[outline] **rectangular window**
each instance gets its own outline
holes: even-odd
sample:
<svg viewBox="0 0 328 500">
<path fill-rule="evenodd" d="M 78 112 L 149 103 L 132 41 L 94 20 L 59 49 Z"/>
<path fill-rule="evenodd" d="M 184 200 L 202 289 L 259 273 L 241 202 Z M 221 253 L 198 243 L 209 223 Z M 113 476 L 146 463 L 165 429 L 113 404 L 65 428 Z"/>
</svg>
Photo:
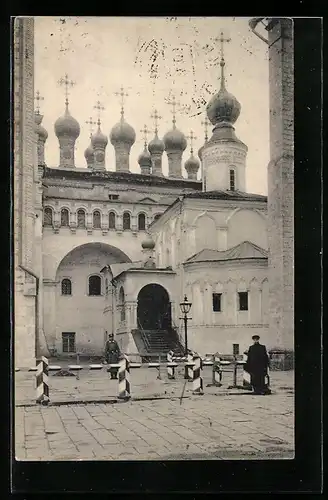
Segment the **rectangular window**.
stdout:
<svg viewBox="0 0 328 500">
<path fill-rule="evenodd" d="M 238 293 L 239 299 L 239 310 L 242 311 L 247 311 L 248 309 L 248 292 L 240 292 Z"/>
<path fill-rule="evenodd" d="M 222 294 L 220 293 L 213 293 L 212 297 L 213 305 L 213 311 L 216 312 L 221 312 L 221 300 Z"/>
<path fill-rule="evenodd" d="M 109 200 L 118 200 L 119 196 L 120 195 L 114 194 L 109 194 L 108 196 Z"/>
<path fill-rule="evenodd" d="M 63 353 L 75 353 L 75 332 L 63 332 L 62 335 L 62 347 Z"/>
<path fill-rule="evenodd" d="M 234 170 L 230 170 L 230 190 L 234 191 L 235 189 L 235 172 Z"/>
</svg>

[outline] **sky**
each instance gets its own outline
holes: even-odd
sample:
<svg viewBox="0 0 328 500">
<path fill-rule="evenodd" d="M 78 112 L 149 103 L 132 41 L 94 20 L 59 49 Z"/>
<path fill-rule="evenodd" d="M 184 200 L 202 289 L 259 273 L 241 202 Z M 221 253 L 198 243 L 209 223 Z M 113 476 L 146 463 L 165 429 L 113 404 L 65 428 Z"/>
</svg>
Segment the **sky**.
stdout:
<svg viewBox="0 0 328 500">
<path fill-rule="evenodd" d="M 57 118 L 63 115 L 65 108 L 65 87 L 58 83 L 66 74 L 75 84 L 68 88 L 69 109 L 71 114 L 80 123 L 81 133 L 76 142 L 75 163 L 78 168 L 86 168 L 84 152 L 90 142 L 90 125 L 86 123 L 91 117 L 94 122 L 100 117 L 102 132 L 109 136 L 111 128 L 120 120 L 121 98 L 117 94 L 123 86 L 125 95 L 124 102 L 125 119 L 135 130 L 137 139 L 130 152 L 130 171 L 141 172 L 137 160 L 144 147 L 144 125 L 149 129 L 148 143 L 154 135 L 154 121 L 151 116 L 156 108 L 161 118 L 158 122 L 159 136 L 163 136 L 172 126 L 172 97 L 176 98 L 176 126 L 188 137 L 194 134 L 193 147 L 195 154 L 204 142 L 204 132 L 205 104 L 220 88 L 220 69 L 219 64 L 221 45 L 218 39 L 222 30 L 228 42 L 224 43 L 224 56 L 226 63 L 226 88 L 241 102 L 241 114 L 235 125 L 236 134 L 248 147 L 246 174 L 246 188 L 248 192 L 267 194 L 267 167 L 269 160 L 269 82 L 267 45 L 249 31 L 248 18 L 188 17 L 169 18 L 165 17 L 35 17 L 35 92 L 39 91 L 43 100 L 35 101 L 44 117 L 42 124 L 50 134 L 46 143 L 45 158 L 46 164 L 51 167 L 57 167 L 59 163 L 59 144 L 54 132 L 54 124 Z M 109 141 L 106 151 L 106 170 L 115 170 L 115 155 L 113 147 Z M 190 138 L 183 156 L 183 163 L 190 157 Z M 167 156 L 163 154 L 163 173 L 167 176 Z M 98 100 L 105 109 L 99 112 L 95 107 Z M 183 167 L 183 176 L 187 176 Z"/>
</svg>

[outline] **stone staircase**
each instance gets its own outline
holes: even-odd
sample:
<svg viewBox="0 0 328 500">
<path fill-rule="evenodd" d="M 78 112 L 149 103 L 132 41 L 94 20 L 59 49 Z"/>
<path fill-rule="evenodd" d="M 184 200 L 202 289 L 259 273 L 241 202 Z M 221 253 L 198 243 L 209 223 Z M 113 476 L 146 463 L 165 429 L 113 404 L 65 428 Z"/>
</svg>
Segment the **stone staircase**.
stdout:
<svg viewBox="0 0 328 500">
<path fill-rule="evenodd" d="M 165 330 L 147 330 L 139 329 L 132 332 L 138 351 L 145 354 L 147 358 L 156 357 L 158 353 L 165 354 L 172 350 L 177 355 L 183 355 L 183 347 L 180 342 L 177 332 L 173 329 L 169 331 Z"/>
</svg>

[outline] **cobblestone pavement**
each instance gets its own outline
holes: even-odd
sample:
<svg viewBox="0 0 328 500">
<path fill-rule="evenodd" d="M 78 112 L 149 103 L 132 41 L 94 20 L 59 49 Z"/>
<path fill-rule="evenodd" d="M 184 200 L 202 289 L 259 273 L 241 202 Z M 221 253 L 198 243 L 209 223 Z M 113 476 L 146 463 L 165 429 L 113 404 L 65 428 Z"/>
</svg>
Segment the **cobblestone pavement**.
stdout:
<svg viewBox="0 0 328 500">
<path fill-rule="evenodd" d="M 116 394 L 115 381 L 108 382 L 108 375 L 98 373 L 84 379 L 82 373 L 79 381 L 72 377 L 51 377 L 53 397 L 64 404 L 42 407 L 38 405 L 20 406 L 15 407 L 15 452 L 17 460 L 165 460 L 212 459 L 244 459 L 293 458 L 294 440 L 294 415 L 293 372 L 275 372 L 271 374 L 273 392 L 272 396 L 255 396 L 248 394 L 226 394 L 226 385 L 232 382 L 231 373 L 223 388 L 205 388 L 204 396 L 190 396 L 190 383 L 186 383 L 186 398 L 179 400 L 184 382 L 181 378 L 173 382 L 157 380 L 153 370 L 137 369 L 134 379 L 135 392 L 141 397 L 172 392 L 177 398 L 167 395 L 167 399 L 132 400 L 127 402 L 119 402 L 112 398 L 112 403 L 66 404 L 72 402 L 66 398 L 76 393 L 75 387 L 79 388 L 80 394 L 76 401 L 82 397 L 95 399 L 99 396 L 104 399 L 104 387 L 108 393 Z M 34 376 L 17 372 L 16 377 L 16 396 L 18 404 L 22 404 L 24 392 L 26 401 L 34 401 Z M 148 388 L 149 376 L 152 386 Z M 26 394 L 29 387 L 31 394 Z"/>
</svg>

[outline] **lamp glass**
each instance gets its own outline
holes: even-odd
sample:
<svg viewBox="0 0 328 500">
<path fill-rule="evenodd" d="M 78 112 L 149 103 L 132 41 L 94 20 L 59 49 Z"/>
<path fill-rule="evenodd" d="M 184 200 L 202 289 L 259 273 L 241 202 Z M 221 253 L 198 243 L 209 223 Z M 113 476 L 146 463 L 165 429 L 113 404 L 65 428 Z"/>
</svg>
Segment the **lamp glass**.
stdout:
<svg viewBox="0 0 328 500">
<path fill-rule="evenodd" d="M 184 301 L 180 303 L 180 307 L 183 314 L 188 314 L 191 308 L 192 304 L 191 302 L 188 302 L 188 300 L 186 296 L 184 297 Z"/>
</svg>

